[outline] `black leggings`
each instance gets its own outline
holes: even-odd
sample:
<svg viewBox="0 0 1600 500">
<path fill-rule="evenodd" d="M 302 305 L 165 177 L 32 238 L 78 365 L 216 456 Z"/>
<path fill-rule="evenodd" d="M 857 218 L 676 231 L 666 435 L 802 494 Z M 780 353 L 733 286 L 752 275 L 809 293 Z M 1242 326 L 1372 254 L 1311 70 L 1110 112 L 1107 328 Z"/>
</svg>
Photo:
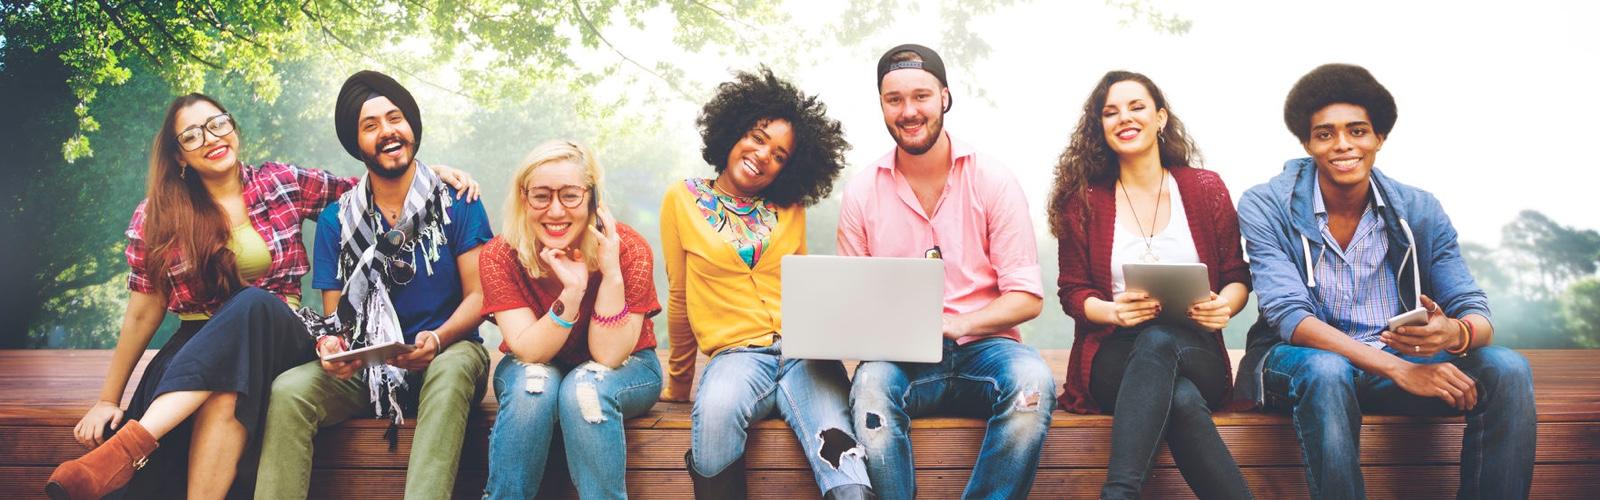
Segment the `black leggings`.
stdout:
<svg viewBox="0 0 1600 500">
<path fill-rule="evenodd" d="M 1111 456 L 1101 498 L 1140 498 L 1141 488 L 1150 471 L 1161 439 L 1165 438 L 1178 469 L 1198 498 L 1253 498 L 1248 487 L 1211 418 L 1211 407 L 1217 405 L 1226 389 L 1227 362 L 1207 331 L 1162 325 L 1148 325 L 1127 329 L 1119 329 L 1103 341 L 1092 362 L 1090 393 L 1107 413 L 1114 413 Z"/>
</svg>

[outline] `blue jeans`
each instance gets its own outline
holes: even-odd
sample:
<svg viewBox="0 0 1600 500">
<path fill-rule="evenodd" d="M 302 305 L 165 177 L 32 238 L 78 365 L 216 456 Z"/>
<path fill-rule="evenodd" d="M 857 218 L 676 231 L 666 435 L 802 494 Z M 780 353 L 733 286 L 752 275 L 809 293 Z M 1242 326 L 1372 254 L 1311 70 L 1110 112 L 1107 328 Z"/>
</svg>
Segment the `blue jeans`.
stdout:
<svg viewBox="0 0 1600 500">
<path fill-rule="evenodd" d="M 534 498 L 544 474 L 552 434 L 559 426 L 572 480 L 582 498 L 626 498 L 626 449 L 623 420 L 647 412 L 659 398 L 663 378 L 655 351 L 647 349 L 636 352 L 615 370 L 589 361 L 565 372 L 559 363 L 522 363 L 509 354 L 498 363 L 493 384 L 499 407 L 489 442 L 489 472 L 484 498 Z"/>
<path fill-rule="evenodd" d="M 1365 490 L 1359 463 L 1359 442 L 1362 412 L 1426 416 L 1463 415 L 1438 398 L 1418 396 L 1404 391 L 1391 379 L 1356 368 L 1343 356 L 1323 350 L 1282 344 L 1272 348 L 1264 362 L 1263 384 L 1269 408 L 1291 412 L 1302 445 L 1311 497 L 1321 499 L 1365 498 Z M 1451 363 L 1477 382 L 1478 404 L 1465 413 L 1466 426 L 1463 439 L 1458 499 L 1497 499 L 1525 498 L 1529 495 L 1534 461 L 1536 418 L 1530 369 L 1525 357 L 1505 347 L 1491 346 L 1473 350 L 1465 357 L 1458 358 L 1445 354 L 1430 358 L 1405 358 L 1415 363 Z"/>
<path fill-rule="evenodd" d="M 714 356 L 707 365 L 696 393 L 692 414 L 692 465 L 701 476 L 716 476 L 744 454 L 749 423 L 769 416 L 776 410 L 794 431 L 822 492 L 847 484 L 869 484 L 863 453 L 854 436 L 848 407 L 849 382 L 842 364 L 837 361 L 782 359 L 780 342 L 768 347 L 728 349 Z"/>
<path fill-rule="evenodd" d="M 867 450 L 868 472 L 875 490 L 883 499 L 912 499 L 916 492 L 909 426 L 911 418 L 936 413 L 976 416 L 987 419 L 987 427 L 973 472 L 963 493 L 964 498 L 1025 498 L 1032 486 L 1043 442 L 1051 422 L 1055 385 L 1050 368 L 1035 349 L 1007 338 L 990 338 L 959 346 L 947 339 L 941 363 L 863 362 L 857 369 L 850 397 L 856 433 Z"/>
</svg>

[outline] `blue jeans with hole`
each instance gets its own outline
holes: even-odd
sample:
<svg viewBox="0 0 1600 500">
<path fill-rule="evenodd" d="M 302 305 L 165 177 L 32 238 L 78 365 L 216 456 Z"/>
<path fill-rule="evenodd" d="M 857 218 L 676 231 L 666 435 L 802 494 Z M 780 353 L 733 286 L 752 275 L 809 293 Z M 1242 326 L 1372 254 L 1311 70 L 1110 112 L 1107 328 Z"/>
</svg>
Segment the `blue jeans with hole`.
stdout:
<svg viewBox="0 0 1600 500">
<path fill-rule="evenodd" d="M 553 432 L 560 430 L 571 478 L 581 498 L 626 498 L 626 452 L 624 420 L 647 412 L 659 398 L 663 375 L 654 349 L 644 349 L 627 358 L 621 367 L 612 369 L 589 361 L 568 370 L 559 363 L 523 363 L 508 353 L 499 363 L 492 381 L 499 407 L 489 441 L 489 472 L 484 498 L 534 498 L 542 481 Z"/>
<path fill-rule="evenodd" d="M 1051 422 L 1055 384 L 1051 370 L 1036 350 L 1019 342 L 1004 338 L 989 338 L 958 346 L 954 341 L 945 341 L 942 362 L 934 363 L 863 362 L 857 369 L 851 392 L 851 403 L 856 434 L 867 451 L 868 472 L 877 493 L 884 499 L 910 499 L 916 494 L 912 444 L 909 435 L 911 418 L 934 414 L 973 416 L 986 419 L 987 426 L 976 462 L 962 497 L 967 498 L 1024 498 L 1030 493 L 1042 446 Z"/>
<path fill-rule="evenodd" d="M 1342 355 L 1322 350 L 1284 344 L 1273 347 L 1264 362 L 1263 384 L 1269 408 L 1291 413 L 1302 447 L 1311 497 L 1319 499 L 1353 499 L 1366 497 L 1359 461 L 1362 413 L 1429 416 L 1464 415 L 1440 399 L 1414 395 L 1400 388 L 1392 379 L 1356 368 Z M 1451 363 L 1477 382 L 1478 405 L 1465 413 L 1466 426 L 1463 439 L 1458 499 L 1510 499 L 1528 497 L 1533 473 L 1536 421 L 1531 373 L 1525 357 L 1500 345 L 1472 350 L 1461 359 L 1445 353 L 1431 358 L 1404 358 L 1415 363 Z"/>
<path fill-rule="evenodd" d="M 713 356 L 705 369 L 695 396 L 692 414 L 692 465 L 701 476 L 715 476 L 744 454 L 750 424 L 778 412 L 793 430 L 822 492 L 847 484 L 869 484 L 862 451 L 853 435 L 848 404 L 849 382 L 842 364 L 837 361 L 786 359 L 780 357 L 781 341 L 769 347 L 730 348 Z"/>
</svg>

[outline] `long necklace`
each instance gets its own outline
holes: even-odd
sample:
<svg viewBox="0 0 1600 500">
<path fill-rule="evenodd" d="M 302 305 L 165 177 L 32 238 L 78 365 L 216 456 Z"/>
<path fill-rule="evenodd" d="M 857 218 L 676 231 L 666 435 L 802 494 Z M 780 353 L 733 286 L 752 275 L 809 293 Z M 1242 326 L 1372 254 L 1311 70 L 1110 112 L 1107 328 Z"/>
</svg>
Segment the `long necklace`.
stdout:
<svg viewBox="0 0 1600 500">
<path fill-rule="evenodd" d="M 1158 221 L 1161 202 L 1166 184 L 1166 170 L 1164 169 L 1152 217 L 1152 223 L 1147 236 L 1142 222 L 1134 209 L 1134 203 L 1126 188 L 1126 183 L 1119 180 L 1118 184 L 1129 204 L 1129 211 L 1134 218 L 1145 248 L 1143 253 L 1140 257 L 1143 262 L 1158 262 L 1159 258 L 1153 250 L 1153 237 L 1156 231 L 1156 225 Z"/>
</svg>

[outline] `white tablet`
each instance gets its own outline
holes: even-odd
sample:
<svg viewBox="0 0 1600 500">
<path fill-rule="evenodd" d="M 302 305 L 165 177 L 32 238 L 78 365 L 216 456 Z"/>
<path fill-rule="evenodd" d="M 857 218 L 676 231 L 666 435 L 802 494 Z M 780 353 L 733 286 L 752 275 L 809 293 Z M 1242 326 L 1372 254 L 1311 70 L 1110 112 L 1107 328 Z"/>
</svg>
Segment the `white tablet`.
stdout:
<svg viewBox="0 0 1600 500">
<path fill-rule="evenodd" d="M 1123 267 L 1127 290 L 1145 291 L 1161 304 L 1162 312 L 1156 319 L 1159 323 L 1200 328 L 1188 315 L 1187 310 L 1196 302 L 1208 298 L 1211 292 L 1206 265 L 1198 263 L 1127 263 Z"/>
<path fill-rule="evenodd" d="M 409 353 L 416 349 L 416 345 L 395 341 L 342 352 L 323 357 L 322 360 L 326 362 L 338 362 L 358 360 L 363 360 L 368 366 L 384 364 L 393 357 Z"/>
</svg>

